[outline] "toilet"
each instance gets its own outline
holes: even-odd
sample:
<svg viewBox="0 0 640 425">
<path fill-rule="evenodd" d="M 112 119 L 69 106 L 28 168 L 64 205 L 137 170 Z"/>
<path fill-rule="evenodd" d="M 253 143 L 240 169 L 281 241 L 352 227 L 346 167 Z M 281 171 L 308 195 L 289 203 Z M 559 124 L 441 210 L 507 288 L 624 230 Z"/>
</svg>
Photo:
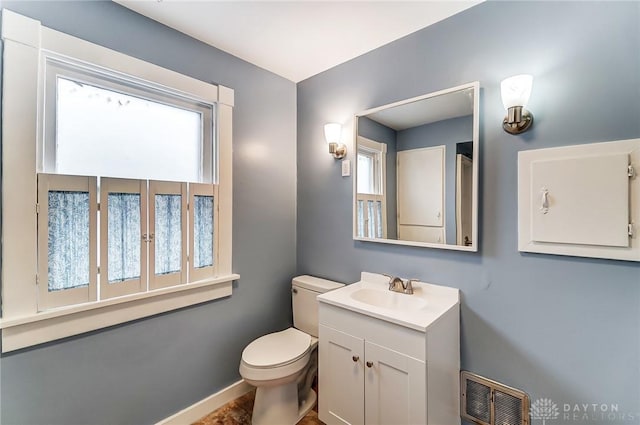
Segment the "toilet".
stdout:
<svg viewBox="0 0 640 425">
<path fill-rule="evenodd" d="M 294 425 L 312 409 L 318 397 L 311 387 L 317 373 L 318 363 L 317 347 L 318 343 L 318 308 L 317 295 L 344 286 L 343 284 L 306 275 L 292 278 L 293 327 L 259 337 L 248 345 L 243 351 L 239 371 L 244 380 L 257 388 L 254 404 L 252 419 L 252 425 Z"/>
</svg>

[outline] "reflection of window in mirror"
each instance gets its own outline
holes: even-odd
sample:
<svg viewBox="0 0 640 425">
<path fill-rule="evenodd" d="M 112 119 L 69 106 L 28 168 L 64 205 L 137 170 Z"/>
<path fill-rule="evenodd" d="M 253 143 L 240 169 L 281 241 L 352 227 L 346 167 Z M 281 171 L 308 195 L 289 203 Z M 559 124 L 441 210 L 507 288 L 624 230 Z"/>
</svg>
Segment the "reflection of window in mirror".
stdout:
<svg viewBox="0 0 640 425">
<path fill-rule="evenodd" d="M 361 137 L 358 138 L 356 189 L 357 197 L 357 237 L 376 238 L 387 238 L 386 213 L 386 181 L 385 177 L 386 171 L 386 144 Z"/>
</svg>

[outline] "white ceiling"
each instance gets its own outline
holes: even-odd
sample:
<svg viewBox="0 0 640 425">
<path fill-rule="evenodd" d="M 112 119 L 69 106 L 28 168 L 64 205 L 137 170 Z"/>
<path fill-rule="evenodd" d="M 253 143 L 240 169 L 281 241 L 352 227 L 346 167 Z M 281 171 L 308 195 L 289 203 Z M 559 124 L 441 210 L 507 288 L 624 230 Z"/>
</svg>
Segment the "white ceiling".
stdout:
<svg viewBox="0 0 640 425">
<path fill-rule="evenodd" d="M 137 0 L 113 0 L 119 4 L 195 38 L 295 82 L 300 81 L 455 14 L 478 3 L 483 0 L 395 1 L 291 1 Z"/>
</svg>

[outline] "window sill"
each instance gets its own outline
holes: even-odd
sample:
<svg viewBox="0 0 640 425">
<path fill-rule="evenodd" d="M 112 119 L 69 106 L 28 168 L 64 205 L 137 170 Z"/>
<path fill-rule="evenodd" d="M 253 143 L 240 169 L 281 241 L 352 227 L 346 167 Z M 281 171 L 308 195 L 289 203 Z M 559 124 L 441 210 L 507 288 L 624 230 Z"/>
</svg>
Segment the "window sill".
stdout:
<svg viewBox="0 0 640 425">
<path fill-rule="evenodd" d="M 212 279 L 105 300 L 74 306 L 54 309 L 28 316 L 16 318 L 0 319 L 0 329 L 2 329 L 2 353 L 7 352 L 107 327 L 224 297 L 232 295 L 232 281 L 240 278 L 239 274 L 230 274 Z"/>
</svg>

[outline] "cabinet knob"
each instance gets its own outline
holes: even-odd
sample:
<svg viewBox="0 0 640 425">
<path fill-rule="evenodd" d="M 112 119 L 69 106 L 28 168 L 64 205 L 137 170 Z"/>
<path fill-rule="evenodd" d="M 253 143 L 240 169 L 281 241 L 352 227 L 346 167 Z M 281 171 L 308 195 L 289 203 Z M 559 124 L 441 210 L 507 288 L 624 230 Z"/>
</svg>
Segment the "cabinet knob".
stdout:
<svg viewBox="0 0 640 425">
<path fill-rule="evenodd" d="M 368 368 L 372 368 L 373 364 L 373 362 L 369 361 L 368 362 L 367 360 L 366 365 Z"/>
<path fill-rule="evenodd" d="M 297 288 L 293 288 L 292 291 L 293 294 L 297 294 L 298 292 Z"/>
<path fill-rule="evenodd" d="M 357 362 L 359 360 L 359 356 L 355 355 L 353 355 L 352 358 L 353 362 Z"/>
</svg>

